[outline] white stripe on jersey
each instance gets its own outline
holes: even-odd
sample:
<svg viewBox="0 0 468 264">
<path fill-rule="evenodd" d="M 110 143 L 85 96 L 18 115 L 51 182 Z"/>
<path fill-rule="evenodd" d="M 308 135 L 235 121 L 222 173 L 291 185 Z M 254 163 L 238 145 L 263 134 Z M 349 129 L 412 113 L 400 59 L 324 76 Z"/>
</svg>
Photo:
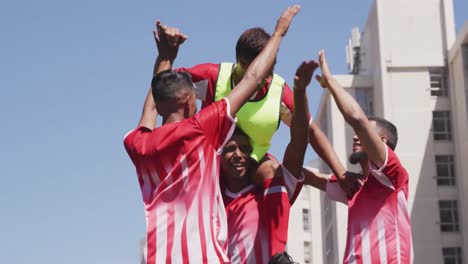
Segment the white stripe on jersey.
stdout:
<svg viewBox="0 0 468 264">
<path fill-rule="evenodd" d="M 232 122 L 231 126 L 222 144 L 217 151 L 217 154 L 221 154 L 223 150 L 224 145 L 227 144 L 227 143 L 232 136 L 235 130 L 237 119 L 237 117 L 232 117 L 230 113 L 230 104 L 229 100 L 225 97 L 221 100 L 225 100 L 227 108 L 227 115 L 228 117 Z M 216 156 L 215 159 L 216 161 Z"/>
<path fill-rule="evenodd" d="M 166 261 L 167 236 L 167 224 L 168 208 L 166 204 L 161 204 L 155 208 L 154 212 L 156 220 L 156 232 L 157 230 L 156 239 L 156 256 L 155 263 L 165 263 Z M 147 264 L 153 264 L 152 262 Z"/>
<path fill-rule="evenodd" d="M 238 245 L 232 247 L 233 249 L 231 253 L 230 251 L 231 261 L 233 263 L 242 263 L 241 256 L 239 250 Z"/>
<path fill-rule="evenodd" d="M 387 253 L 386 244 L 385 231 L 385 227 L 384 220 L 379 218 L 378 220 L 377 218 L 378 230 L 378 234 L 379 250 L 380 260 L 380 264 L 387 264 Z"/>
<path fill-rule="evenodd" d="M 150 177 L 150 181 L 152 179 L 154 182 L 155 186 L 154 190 L 152 194 L 152 198 L 154 198 L 156 195 L 159 189 L 161 182 L 159 175 L 156 170 L 155 168 L 154 171 Z M 151 181 L 149 183 L 151 186 Z"/>
<path fill-rule="evenodd" d="M 256 263 L 255 255 L 254 246 L 255 239 L 254 239 L 246 241 L 246 240 L 243 241 L 245 252 L 247 255 L 247 259 L 246 263 Z"/>
<path fill-rule="evenodd" d="M 206 252 L 207 260 L 209 263 L 213 260 L 211 259 L 216 256 L 216 252 L 214 252 L 213 247 L 212 248 L 213 243 L 211 235 L 211 231 L 210 220 L 211 216 L 210 213 L 206 213 L 208 214 L 201 214 L 204 231 L 205 240 Z M 211 204 L 211 199 L 212 198 L 207 195 L 202 195 L 202 204 L 208 206 L 208 211 Z M 204 160 L 204 154 L 203 149 L 199 148 L 198 151 L 201 164 L 205 165 Z M 201 166 L 202 175 L 206 173 L 206 169 L 204 165 L 202 168 Z"/>
<path fill-rule="evenodd" d="M 149 203 L 151 198 L 151 183 L 149 177 L 149 172 L 144 169 L 140 171 L 140 174 L 143 181 L 143 185 L 141 187 L 142 194 L 144 199 L 145 203 Z M 144 168 L 143 166 L 142 168 Z M 156 187 L 155 189 L 157 189 Z M 157 177 L 157 174 L 156 175 Z"/>
<path fill-rule="evenodd" d="M 172 172 L 173 168 L 166 159 L 162 158 L 161 160 L 163 164 L 164 168 L 166 171 L 167 175 L 165 179 L 163 180 L 166 182 L 167 186 L 171 185 L 173 182 L 172 176 Z"/>
<path fill-rule="evenodd" d="M 367 222 L 361 222 L 361 248 L 363 264 L 371 264 L 371 249 L 369 233 L 368 224 Z"/>
<path fill-rule="evenodd" d="M 405 195 L 403 190 L 399 190 L 397 197 L 398 199 L 398 213 L 395 219 L 396 233 L 396 239 L 398 263 L 401 263 L 401 244 L 400 239 L 399 226 L 400 222 L 398 218 L 408 217 L 409 218 L 408 214 L 408 210 L 406 204 L 406 200 Z M 410 244 L 411 248 L 412 250 L 412 244 L 411 246 Z"/>
<path fill-rule="evenodd" d="M 210 226 L 212 230 L 212 233 L 214 240 L 212 240 L 212 243 L 217 252 L 215 254 L 219 253 L 226 263 L 229 260 L 226 255 L 224 250 L 218 242 L 219 241 L 226 241 L 227 237 L 227 223 L 217 222 L 222 219 L 217 218 L 213 218 Z M 220 188 L 219 183 L 219 169 L 216 162 L 212 162 L 212 171 L 211 175 L 212 179 L 212 183 L 217 183 L 214 187 L 213 195 L 216 195 L 211 200 L 213 211 L 216 209 L 218 213 L 222 213 L 219 210 L 219 206 L 222 205 L 222 200 L 215 198 L 221 198 Z M 217 153 L 213 152 L 213 161 L 217 160 L 218 157 Z M 224 219 L 227 219 L 225 213 L 225 208 L 222 206 L 224 214 Z M 213 229 L 218 226 L 218 230 Z M 232 131 L 234 126 L 232 126 L 231 129 Z M 217 204 L 214 203 L 217 202 Z"/>
<path fill-rule="evenodd" d="M 350 237 L 353 239 L 350 239 L 350 250 L 349 248 L 347 259 L 348 257 L 348 263 L 350 264 L 354 264 L 356 263 L 355 250 L 354 232 L 354 229 L 355 228 L 351 227 L 350 232 Z"/>
<path fill-rule="evenodd" d="M 261 246 L 262 258 L 264 263 L 269 261 L 269 246 L 268 242 L 269 240 L 269 236 L 266 230 L 262 229 L 260 229 L 261 241 Z"/>
<path fill-rule="evenodd" d="M 183 188 L 184 190 L 187 184 L 189 179 L 188 166 L 187 162 L 186 157 L 187 156 L 183 155 L 182 154 L 180 163 L 181 161 L 182 171 L 182 177 L 184 182 L 183 184 Z"/>
<path fill-rule="evenodd" d="M 177 262 L 177 260 L 182 260 L 185 258 L 182 254 L 182 231 L 183 223 L 185 219 L 186 213 L 185 203 L 179 202 L 179 201 L 174 204 L 174 235 L 172 247 L 171 251 L 171 259 L 173 262 Z"/>
<path fill-rule="evenodd" d="M 202 250 L 201 245 L 202 241 L 194 243 L 191 239 L 192 239 L 191 234 L 199 234 L 199 218 L 198 203 L 193 203 L 191 207 L 188 212 L 186 226 L 187 224 L 187 242 L 188 246 L 189 262 L 191 262 L 190 259 L 197 260 L 202 260 Z M 193 201 L 198 201 L 200 198 L 198 192 Z"/>
<path fill-rule="evenodd" d="M 221 193 L 220 188 L 217 188 L 217 194 L 216 196 L 218 200 L 217 203 L 218 212 L 217 216 L 219 217 L 218 220 L 221 220 L 219 225 L 220 229 L 218 235 L 217 234 L 218 241 L 224 241 L 223 248 L 221 252 L 226 252 L 228 247 L 227 242 L 228 233 L 227 226 L 227 221 L 222 221 L 223 219 L 227 219 L 227 217 L 226 210 L 224 206 L 219 206 L 224 204 Z"/>
<path fill-rule="evenodd" d="M 264 194 L 265 196 L 271 194 L 281 192 L 287 193 L 287 191 L 285 187 L 284 186 L 280 186 L 276 185 L 278 186 L 273 186 L 269 188 L 265 189 Z"/>
<path fill-rule="evenodd" d="M 400 241 L 399 230 L 398 223 L 398 219 L 396 215 L 395 218 L 395 229 L 396 243 L 397 259 L 397 263 L 400 264 L 401 264 L 401 258 Z"/>
</svg>

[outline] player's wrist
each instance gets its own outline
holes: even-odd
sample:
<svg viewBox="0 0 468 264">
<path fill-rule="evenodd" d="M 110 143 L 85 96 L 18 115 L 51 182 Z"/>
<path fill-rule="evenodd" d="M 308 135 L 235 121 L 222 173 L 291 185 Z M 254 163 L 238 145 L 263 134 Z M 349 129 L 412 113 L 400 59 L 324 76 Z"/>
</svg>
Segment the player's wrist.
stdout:
<svg viewBox="0 0 468 264">
<path fill-rule="evenodd" d="M 272 38 L 281 38 L 279 39 L 283 38 L 286 32 L 285 32 L 281 30 L 275 30 L 272 35 Z"/>
<path fill-rule="evenodd" d="M 305 85 L 294 83 L 293 87 L 293 91 L 297 91 L 302 92 L 306 90 L 306 85 Z"/>
</svg>

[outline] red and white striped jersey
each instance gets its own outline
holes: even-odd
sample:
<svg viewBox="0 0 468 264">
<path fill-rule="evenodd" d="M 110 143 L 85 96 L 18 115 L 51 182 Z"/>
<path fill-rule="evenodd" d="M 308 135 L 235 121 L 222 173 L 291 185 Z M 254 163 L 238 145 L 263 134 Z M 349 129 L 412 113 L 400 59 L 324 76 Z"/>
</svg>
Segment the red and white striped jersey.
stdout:
<svg viewBox="0 0 468 264">
<path fill-rule="evenodd" d="M 332 176 L 327 185 L 327 196 L 331 199 L 339 201 L 348 205 L 348 228 L 347 241 L 343 263 L 348 264 L 371 264 L 396 263 L 401 264 L 412 263 L 412 241 L 410 217 L 407 204 L 408 196 L 408 174 L 393 151 L 387 146 L 387 151 L 385 164 L 380 168 L 376 168 L 373 164 L 369 164 L 370 173 L 361 189 L 356 193 L 352 199 L 348 200 L 336 181 L 336 177 Z"/>
<path fill-rule="evenodd" d="M 235 120 L 229 114 L 229 101 L 225 99 L 208 106 L 192 117 L 178 122 L 167 124 L 152 130 L 144 127 L 140 127 L 130 132 L 125 138 L 124 142 L 126 149 L 136 168 L 137 174 L 143 197 L 147 227 L 147 234 L 146 263 L 151 264 L 158 263 L 228 263 L 227 248 L 227 222 L 225 209 L 219 184 L 221 150 L 223 146 L 231 136 L 235 126 Z"/>
<path fill-rule="evenodd" d="M 272 255 L 271 245 L 276 245 L 271 240 L 272 236 L 268 231 L 268 223 L 264 223 L 266 218 L 262 217 L 265 209 L 268 210 L 268 207 L 265 208 L 263 204 L 266 196 L 277 196 L 275 200 L 282 203 L 283 207 L 289 208 L 291 203 L 295 200 L 302 187 L 303 179 L 303 175 L 298 179 L 291 174 L 286 168 L 282 167 L 283 175 L 280 179 L 269 184 L 267 188 L 262 188 L 254 185 L 250 185 L 246 187 L 238 193 L 232 193 L 228 189 L 224 189 L 223 195 L 226 208 L 228 223 L 228 235 L 229 247 L 228 254 L 231 259 L 231 263 L 236 264 L 254 263 L 261 264 L 268 263 Z M 280 232 L 279 237 L 283 237 L 287 238 L 287 228 L 284 230 L 274 230 L 274 232 Z M 278 221 L 278 219 L 268 219 L 268 221 Z M 286 221 L 290 218 L 288 214 Z M 282 216 L 277 216 L 280 220 Z M 286 213 L 290 214 L 288 209 Z M 284 251 L 283 247 L 280 251 Z"/>
</svg>

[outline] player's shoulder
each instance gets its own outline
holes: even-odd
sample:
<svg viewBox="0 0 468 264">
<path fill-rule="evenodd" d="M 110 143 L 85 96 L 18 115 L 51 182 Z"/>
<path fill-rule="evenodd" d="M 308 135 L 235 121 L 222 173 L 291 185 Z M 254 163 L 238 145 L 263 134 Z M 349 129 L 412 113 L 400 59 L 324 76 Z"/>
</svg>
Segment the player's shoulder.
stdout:
<svg viewBox="0 0 468 264">
<path fill-rule="evenodd" d="M 196 68 L 202 70 L 204 70 L 208 72 L 217 72 L 219 69 L 221 65 L 221 63 L 205 62 L 207 63 L 204 63 L 198 64 L 191 68 Z"/>
<path fill-rule="evenodd" d="M 404 168 L 399 157 L 397 153 L 388 146 L 386 146 L 387 148 L 387 157 L 386 164 L 387 166 L 396 167 L 404 169 Z"/>
</svg>

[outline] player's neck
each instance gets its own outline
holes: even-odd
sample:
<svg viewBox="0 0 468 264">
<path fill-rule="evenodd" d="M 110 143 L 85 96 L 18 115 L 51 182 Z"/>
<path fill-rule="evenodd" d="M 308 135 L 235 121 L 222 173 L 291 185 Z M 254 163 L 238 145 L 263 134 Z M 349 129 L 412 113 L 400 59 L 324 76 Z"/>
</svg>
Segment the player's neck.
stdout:
<svg viewBox="0 0 468 264">
<path fill-rule="evenodd" d="M 180 113 L 176 112 L 175 112 L 166 117 L 163 117 L 163 125 L 166 124 L 177 122 L 179 122 L 183 120 L 184 119 L 184 115 Z"/>
<path fill-rule="evenodd" d="M 234 178 L 236 179 L 231 178 L 229 179 L 225 179 L 225 183 L 228 190 L 233 193 L 237 193 L 239 192 L 249 185 L 249 180 L 246 178 Z"/>
</svg>

